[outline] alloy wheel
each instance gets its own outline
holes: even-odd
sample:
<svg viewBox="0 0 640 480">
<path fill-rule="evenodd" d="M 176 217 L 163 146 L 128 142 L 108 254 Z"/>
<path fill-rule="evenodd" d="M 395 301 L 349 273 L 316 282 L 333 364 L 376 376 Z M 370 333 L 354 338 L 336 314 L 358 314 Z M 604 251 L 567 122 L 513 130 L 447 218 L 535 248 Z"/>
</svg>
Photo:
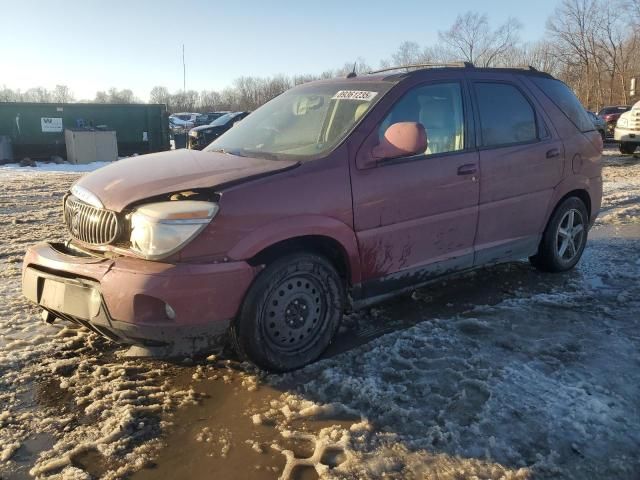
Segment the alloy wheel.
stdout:
<svg viewBox="0 0 640 480">
<path fill-rule="evenodd" d="M 563 216 L 559 224 L 556 237 L 556 253 L 561 261 L 567 263 L 571 262 L 580 252 L 585 236 L 585 223 L 581 212 L 576 209 L 569 209 Z"/>
</svg>

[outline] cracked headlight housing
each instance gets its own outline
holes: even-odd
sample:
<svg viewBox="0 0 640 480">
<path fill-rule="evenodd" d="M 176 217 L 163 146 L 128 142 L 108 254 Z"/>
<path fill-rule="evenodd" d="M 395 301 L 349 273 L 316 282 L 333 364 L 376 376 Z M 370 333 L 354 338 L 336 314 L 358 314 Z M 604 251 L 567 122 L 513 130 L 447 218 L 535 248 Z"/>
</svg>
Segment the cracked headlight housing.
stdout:
<svg viewBox="0 0 640 480">
<path fill-rule="evenodd" d="M 130 236 L 131 250 L 138 255 L 150 260 L 160 259 L 176 252 L 194 238 L 208 225 L 220 209 L 217 203 L 202 201 L 181 200 L 146 204 L 139 207 L 130 215 L 130 222 L 131 232 Z"/>
</svg>

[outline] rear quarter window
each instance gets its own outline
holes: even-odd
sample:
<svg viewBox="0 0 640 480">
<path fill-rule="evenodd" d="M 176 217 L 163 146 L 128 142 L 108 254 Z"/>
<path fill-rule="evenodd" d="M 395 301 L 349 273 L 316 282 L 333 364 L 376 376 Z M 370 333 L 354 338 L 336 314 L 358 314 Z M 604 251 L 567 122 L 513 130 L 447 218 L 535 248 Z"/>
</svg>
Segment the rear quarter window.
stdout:
<svg viewBox="0 0 640 480">
<path fill-rule="evenodd" d="M 588 115 L 586 110 L 575 95 L 566 84 L 556 79 L 541 77 L 533 77 L 532 80 L 543 92 L 565 115 L 581 132 L 594 131 L 595 127 Z"/>
</svg>

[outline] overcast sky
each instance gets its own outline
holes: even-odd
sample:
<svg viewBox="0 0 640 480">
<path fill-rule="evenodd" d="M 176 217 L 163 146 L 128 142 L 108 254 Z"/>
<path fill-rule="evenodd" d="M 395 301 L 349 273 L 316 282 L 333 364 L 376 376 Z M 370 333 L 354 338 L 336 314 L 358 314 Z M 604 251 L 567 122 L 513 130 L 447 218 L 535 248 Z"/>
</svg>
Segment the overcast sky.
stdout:
<svg viewBox="0 0 640 480">
<path fill-rule="evenodd" d="M 319 2 L 264 0 L 207 1 L 121 0 L 98 1 L 94 0 L 0 0 L 0 86 L 24 90 L 38 86 L 52 88 L 57 84 L 68 84 L 77 99 L 92 99 L 98 90 L 131 88 L 140 99 L 147 100 L 152 86 L 163 85 L 174 91 L 182 88 L 182 43 L 186 47 L 187 89 L 221 89 L 242 75 L 269 76 L 277 74 L 316 73 L 341 66 L 361 56 L 373 67 L 393 53 L 402 41 L 409 40 L 424 45 L 437 41 L 437 32 L 450 26 L 458 14 L 470 10 L 487 13 L 492 24 L 497 25 L 513 15 L 523 23 L 522 38 L 527 41 L 540 39 L 544 34 L 546 21 L 560 0 L 541 0 L 524 2 L 509 0 L 458 0 L 454 2 L 402 0 L 387 1 L 323 0 Z"/>
</svg>

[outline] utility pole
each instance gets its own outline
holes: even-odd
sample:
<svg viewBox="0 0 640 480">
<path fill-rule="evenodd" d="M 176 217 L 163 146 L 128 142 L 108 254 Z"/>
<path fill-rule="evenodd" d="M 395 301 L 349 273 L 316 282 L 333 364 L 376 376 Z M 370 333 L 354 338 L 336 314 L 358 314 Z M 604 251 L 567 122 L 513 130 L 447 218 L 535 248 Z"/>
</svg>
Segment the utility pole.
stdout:
<svg viewBox="0 0 640 480">
<path fill-rule="evenodd" d="M 183 69 L 183 91 L 187 92 L 186 91 L 186 73 L 185 54 L 185 47 L 183 43 L 182 47 L 182 51 Z"/>
</svg>

